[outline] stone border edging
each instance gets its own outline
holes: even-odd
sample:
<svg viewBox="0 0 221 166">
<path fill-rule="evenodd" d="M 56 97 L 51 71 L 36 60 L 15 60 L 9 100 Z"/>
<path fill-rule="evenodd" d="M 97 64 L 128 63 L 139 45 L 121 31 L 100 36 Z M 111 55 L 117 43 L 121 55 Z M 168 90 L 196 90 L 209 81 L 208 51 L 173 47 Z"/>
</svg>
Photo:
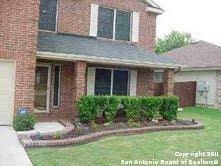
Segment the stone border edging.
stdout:
<svg viewBox="0 0 221 166">
<path fill-rule="evenodd" d="M 179 130 L 203 129 L 204 127 L 203 123 L 199 122 L 196 122 L 197 124 L 185 126 L 184 125 L 180 126 L 156 126 L 137 128 L 122 129 L 116 130 L 112 130 L 97 132 L 86 135 L 73 138 L 62 139 L 58 140 L 32 140 L 30 136 L 28 135 L 21 137 L 19 135 L 19 139 L 21 143 L 25 148 L 32 147 L 41 147 L 60 146 L 70 145 L 81 144 L 91 142 L 102 138 L 107 136 L 118 135 L 125 135 L 142 134 L 146 132 L 161 131 Z"/>
</svg>

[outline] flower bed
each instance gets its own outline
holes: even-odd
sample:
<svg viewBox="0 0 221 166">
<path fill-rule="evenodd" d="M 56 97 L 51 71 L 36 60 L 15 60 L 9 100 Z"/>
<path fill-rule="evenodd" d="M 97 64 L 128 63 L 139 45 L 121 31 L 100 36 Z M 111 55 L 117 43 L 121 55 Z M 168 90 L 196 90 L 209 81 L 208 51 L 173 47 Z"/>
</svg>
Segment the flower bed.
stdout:
<svg viewBox="0 0 221 166">
<path fill-rule="evenodd" d="M 78 124 L 78 126 L 74 127 L 75 126 L 69 127 L 72 125 L 68 122 L 69 128 L 73 129 L 59 134 L 62 134 L 56 137 L 57 133 L 44 134 L 40 138 L 39 135 L 19 135 L 19 139 L 23 146 L 26 147 L 31 147 L 54 146 L 58 146 L 74 144 L 78 144 L 90 142 L 101 138 L 106 136 L 115 135 L 122 135 L 141 134 L 147 132 L 159 131 L 168 130 L 174 130 L 195 129 L 199 129 L 203 128 L 203 124 L 198 122 L 185 120 L 179 120 L 171 122 L 167 121 L 162 121 L 157 123 L 156 121 L 149 122 L 148 124 L 140 124 L 142 125 L 138 127 L 131 126 L 126 123 L 121 122 L 119 123 L 113 123 L 108 125 L 106 124 L 97 124 L 96 129 L 93 125 L 95 124 L 88 125 L 90 124 Z"/>
</svg>

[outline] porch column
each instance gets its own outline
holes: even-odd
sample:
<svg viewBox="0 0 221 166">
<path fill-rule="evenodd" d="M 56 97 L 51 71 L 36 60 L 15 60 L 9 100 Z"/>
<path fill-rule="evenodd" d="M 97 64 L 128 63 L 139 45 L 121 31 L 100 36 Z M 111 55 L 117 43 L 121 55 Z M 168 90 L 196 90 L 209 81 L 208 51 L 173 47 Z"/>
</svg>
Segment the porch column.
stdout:
<svg viewBox="0 0 221 166">
<path fill-rule="evenodd" d="M 77 103 L 81 97 L 85 95 L 86 89 L 86 67 L 87 63 L 82 61 L 77 61 L 75 62 L 74 73 L 74 88 L 75 86 L 74 91 L 74 104 L 75 114 L 77 117 L 78 113 L 77 108 Z"/>
<path fill-rule="evenodd" d="M 174 76 L 175 72 L 174 69 L 167 69 L 165 70 L 164 71 L 164 95 L 167 96 L 173 96 L 174 94 Z"/>
<path fill-rule="evenodd" d="M 154 70 L 153 70 L 149 68 L 150 69 L 146 68 L 148 69 L 142 68 L 144 69 L 140 69 L 138 70 L 137 81 L 137 96 L 154 96 Z"/>
</svg>

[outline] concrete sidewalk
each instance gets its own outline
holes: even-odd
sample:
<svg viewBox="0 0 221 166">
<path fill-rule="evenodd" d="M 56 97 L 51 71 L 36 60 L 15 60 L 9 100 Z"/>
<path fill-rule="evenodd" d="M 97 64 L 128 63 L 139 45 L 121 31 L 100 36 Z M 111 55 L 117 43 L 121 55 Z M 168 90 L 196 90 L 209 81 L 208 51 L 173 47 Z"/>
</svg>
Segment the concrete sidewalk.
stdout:
<svg viewBox="0 0 221 166">
<path fill-rule="evenodd" d="M 32 166 L 32 164 L 27 155 L 23 147 L 19 142 L 15 131 L 14 131 L 12 127 L 8 126 L 0 126 L 0 166 Z"/>
</svg>

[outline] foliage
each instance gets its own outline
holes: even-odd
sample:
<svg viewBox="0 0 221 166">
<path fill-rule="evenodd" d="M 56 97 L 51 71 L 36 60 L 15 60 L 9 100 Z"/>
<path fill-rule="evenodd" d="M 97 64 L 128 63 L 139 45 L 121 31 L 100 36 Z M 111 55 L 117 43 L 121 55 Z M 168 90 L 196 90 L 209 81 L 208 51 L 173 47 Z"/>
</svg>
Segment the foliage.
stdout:
<svg viewBox="0 0 221 166">
<path fill-rule="evenodd" d="M 79 115 L 81 121 L 85 122 L 89 122 L 95 120 L 99 117 L 104 117 L 107 122 L 109 122 L 113 121 L 118 110 L 120 104 L 120 100 L 119 97 L 115 96 L 83 96 L 78 103 Z"/>
<path fill-rule="evenodd" d="M 193 41 L 191 34 L 187 33 L 183 33 L 176 31 L 172 31 L 168 36 L 167 34 L 164 38 L 160 39 L 157 39 L 157 42 L 155 50 L 156 53 L 159 54 L 166 53 L 164 52 L 170 51 L 174 49 L 179 48 L 186 45 L 193 43 L 194 39 Z"/>
<path fill-rule="evenodd" d="M 160 114 L 164 119 L 169 120 L 173 120 L 177 118 L 176 114 L 178 109 L 178 97 L 132 97 L 128 96 L 124 97 L 116 96 L 85 96 L 80 99 L 78 105 L 80 121 L 85 122 L 91 122 L 101 117 L 105 118 L 105 122 L 110 122 L 114 121 L 118 111 L 122 104 L 124 111 L 125 109 L 127 119 L 134 122 L 143 121 L 151 121 L 156 116 Z"/>
<path fill-rule="evenodd" d="M 200 108 L 195 107 L 183 109 L 185 110 L 178 113 L 179 119 L 197 119 L 204 123 L 206 127 L 201 130 L 188 130 L 178 131 L 156 132 L 146 134 L 122 137 L 120 136 L 115 136 L 90 143 L 77 146 L 71 146 L 56 148 L 32 148 L 26 150 L 34 166 L 51 165 L 66 165 L 70 166 L 81 165 L 91 165 L 91 164 L 99 166 L 103 165 L 108 166 L 116 165 L 123 159 L 129 159 L 133 158 L 140 159 L 152 159 L 159 160 L 164 159 L 177 160 L 177 157 L 173 154 L 176 152 L 192 152 L 194 149 L 208 152 L 212 151 L 217 152 L 221 152 L 221 111 L 208 108 Z M 221 154 L 213 159 L 218 161 L 221 161 Z M 188 160 L 197 160 L 194 156 L 190 156 Z"/>
<path fill-rule="evenodd" d="M 26 114 L 22 115 L 17 115 L 14 120 L 13 123 L 13 128 L 17 131 L 25 131 L 34 129 L 34 126 L 36 122 L 35 116 L 32 114 Z"/>
<path fill-rule="evenodd" d="M 177 118 L 178 102 L 178 98 L 176 97 L 162 97 L 162 103 L 159 109 L 159 112 L 162 117 L 166 120 L 173 121 L 171 120 L 176 120 Z"/>
</svg>

